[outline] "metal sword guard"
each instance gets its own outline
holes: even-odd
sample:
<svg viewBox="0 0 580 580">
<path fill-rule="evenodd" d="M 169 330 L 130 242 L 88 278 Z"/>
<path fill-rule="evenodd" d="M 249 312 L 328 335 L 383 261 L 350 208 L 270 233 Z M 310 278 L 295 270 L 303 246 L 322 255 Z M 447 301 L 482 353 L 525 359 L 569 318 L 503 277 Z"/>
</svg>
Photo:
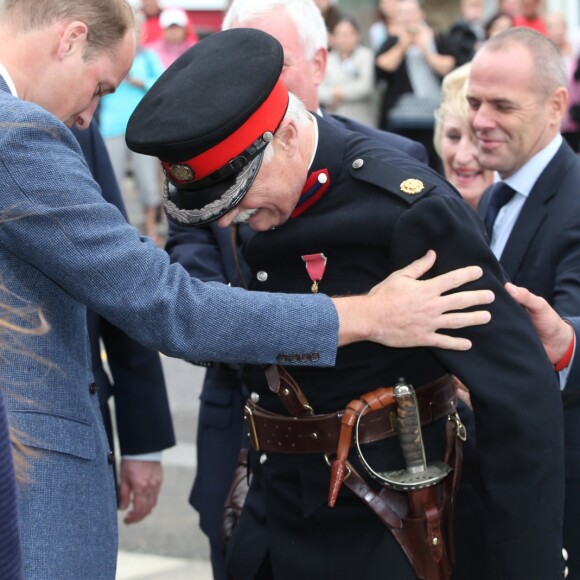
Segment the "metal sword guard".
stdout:
<svg viewBox="0 0 580 580">
<path fill-rule="evenodd" d="M 394 388 L 394 397 L 397 404 L 397 426 L 403 455 L 405 459 L 406 469 L 387 472 L 377 472 L 368 463 L 364 457 L 359 443 L 358 432 L 361 418 L 364 414 L 364 410 L 360 413 L 355 426 L 353 437 L 358 456 L 362 464 L 371 476 L 387 487 L 401 491 L 410 491 L 435 485 L 446 477 L 452 469 L 442 461 L 437 461 L 427 464 L 425 454 L 421 431 L 421 423 L 416 395 L 412 386 L 403 379 L 399 379 Z"/>
</svg>

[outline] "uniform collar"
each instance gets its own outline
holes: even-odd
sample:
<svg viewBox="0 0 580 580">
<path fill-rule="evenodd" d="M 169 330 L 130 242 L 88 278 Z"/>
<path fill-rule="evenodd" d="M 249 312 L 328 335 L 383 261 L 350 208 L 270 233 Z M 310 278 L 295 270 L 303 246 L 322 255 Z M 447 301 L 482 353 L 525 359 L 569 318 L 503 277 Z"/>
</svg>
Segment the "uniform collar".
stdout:
<svg viewBox="0 0 580 580">
<path fill-rule="evenodd" d="M 306 181 L 299 200 L 290 218 L 296 218 L 314 205 L 325 195 L 333 182 L 337 179 L 340 169 L 340 151 L 344 149 L 344 137 L 324 120 L 316 115 L 312 115 L 315 131 L 315 141 L 313 149 L 313 156 L 311 160 Z"/>
</svg>

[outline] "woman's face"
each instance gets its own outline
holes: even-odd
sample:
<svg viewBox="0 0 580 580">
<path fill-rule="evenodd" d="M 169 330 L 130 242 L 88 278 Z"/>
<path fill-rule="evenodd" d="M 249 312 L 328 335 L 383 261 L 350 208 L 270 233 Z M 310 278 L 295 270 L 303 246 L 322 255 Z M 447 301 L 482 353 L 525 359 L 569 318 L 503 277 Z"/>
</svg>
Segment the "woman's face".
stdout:
<svg viewBox="0 0 580 580">
<path fill-rule="evenodd" d="M 355 27 L 347 21 L 340 21 L 335 27 L 333 33 L 333 47 L 342 54 L 350 55 L 359 43 L 359 35 Z"/>
<path fill-rule="evenodd" d="M 460 116 L 447 113 L 443 121 L 441 136 L 441 151 L 445 177 L 455 186 L 462 196 L 475 209 L 485 189 L 491 185 L 493 178 L 493 171 L 482 169 L 478 159 L 478 153 L 475 136 L 471 130 L 466 119 L 462 119 Z"/>
</svg>

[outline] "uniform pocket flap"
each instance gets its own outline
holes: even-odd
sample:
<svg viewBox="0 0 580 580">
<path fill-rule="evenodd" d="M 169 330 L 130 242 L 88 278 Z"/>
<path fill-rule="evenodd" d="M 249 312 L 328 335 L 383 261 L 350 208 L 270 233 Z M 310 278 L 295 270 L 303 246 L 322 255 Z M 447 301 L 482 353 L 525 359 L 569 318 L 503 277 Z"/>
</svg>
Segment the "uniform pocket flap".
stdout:
<svg viewBox="0 0 580 580">
<path fill-rule="evenodd" d="M 225 407 L 231 405 L 233 393 L 233 389 L 229 386 L 226 388 L 209 380 L 200 394 L 200 400 L 206 403 Z"/>
</svg>

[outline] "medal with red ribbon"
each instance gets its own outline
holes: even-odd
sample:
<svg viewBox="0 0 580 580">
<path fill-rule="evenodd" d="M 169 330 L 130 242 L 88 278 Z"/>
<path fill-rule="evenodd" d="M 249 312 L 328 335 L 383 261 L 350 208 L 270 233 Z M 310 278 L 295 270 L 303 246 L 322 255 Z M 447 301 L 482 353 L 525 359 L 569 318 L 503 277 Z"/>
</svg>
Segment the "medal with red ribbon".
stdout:
<svg viewBox="0 0 580 580">
<path fill-rule="evenodd" d="M 318 293 L 318 284 L 322 279 L 324 275 L 327 259 L 323 253 L 317 253 L 315 254 L 303 255 L 302 258 L 304 260 L 308 274 L 313 283 L 311 289 L 313 293 Z"/>
</svg>

